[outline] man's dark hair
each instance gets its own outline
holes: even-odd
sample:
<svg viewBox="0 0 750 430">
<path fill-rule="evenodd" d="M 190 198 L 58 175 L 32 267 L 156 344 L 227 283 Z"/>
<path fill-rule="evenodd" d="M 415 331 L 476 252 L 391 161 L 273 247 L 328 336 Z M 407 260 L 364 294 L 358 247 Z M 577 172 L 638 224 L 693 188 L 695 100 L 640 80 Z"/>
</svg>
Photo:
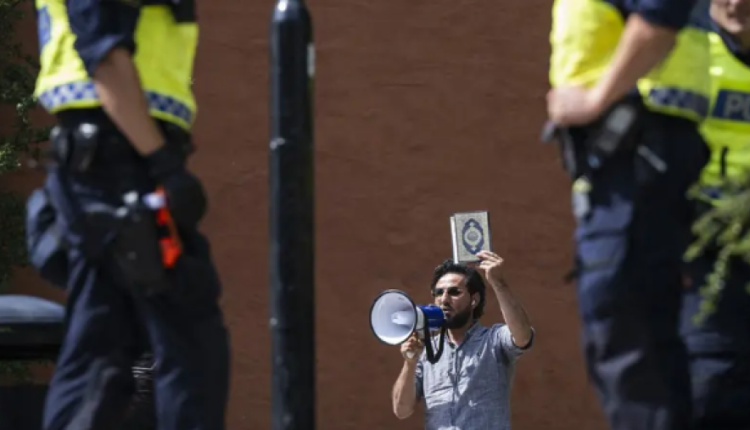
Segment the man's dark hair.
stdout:
<svg viewBox="0 0 750 430">
<path fill-rule="evenodd" d="M 468 290 L 471 295 L 478 293 L 480 298 L 478 303 L 474 309 L 472 316 L 474 320 L 478 320 L 484 313 L 485 299 L 485 284 L 479 272 L 474 268 L 465 264 L 455 264 L 452 260 L 448 259 L 435 268 L 431 285 L 431 291 L 434 291 L 436 285 L 440 278 L 447 274 L 451 273 L 460 274 L 465 276 L 465 283 Z"/>
</svg>

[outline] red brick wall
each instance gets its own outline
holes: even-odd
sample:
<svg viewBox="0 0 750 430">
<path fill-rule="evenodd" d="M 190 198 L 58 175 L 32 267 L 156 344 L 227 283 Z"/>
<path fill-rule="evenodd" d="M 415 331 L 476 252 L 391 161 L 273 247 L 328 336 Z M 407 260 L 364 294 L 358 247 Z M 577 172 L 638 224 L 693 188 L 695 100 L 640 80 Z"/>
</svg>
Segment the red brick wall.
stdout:
<svg viewBox="0 0 750 430">
<path fill-rule="evenodd" d="M 390 411 L 389 391 L 401 365 L 397 348 L 380 345 L 370 333 L 366 315 L 373 298 L 385 288 L 402 288 L 424 303 L 432 267 L 450 255 L 448 216 L 455 211 L 486 209 L 491 211 L 494 247 L 506 258 L 509 281 L 532 317 L 538 333 L 535 349 L 520 360 L 513 393 L 514 429 L 596 430 L 603 427 L 597 405 L 585 379 L 579 348 L 574 287 L 560 281 L 570 261 L 571 223 L 566 182 L 553 148 L 544 148 L 537 142 L 544 115 L 550 1 L 466 3 L 445 0 L 400 2 L 310 0 L 317 45 L 316 119 L 317 314 L 318 428 L 329 430 L 357 429 L 422 429 L 421 416 L 398 422 Z M 200 3 L 202 29 L 195 83 L 200 107 L 196 136 L 199 149 L 191 165 L 204 180 L 211 199 L 211 212 L 203 226 L 210 238 L 225 286 L 224 307 L 231 328 L 234 354 L 229 429 L 242 430 L 268 429 L 270 413 L 267 229 L 268 92 L 267 49 L 271 1 L 214 0 Z M 24 270 L 14 279 L 14 291 L 62 298 Z M 39 176 L 22 171 L 2 183 L 24 190 L 37 183 Z M 501 317 L 493 298 L 483 322 L 490 325 Z M 33 26 L 23 33 L 35 44 Z"/>
</svg>

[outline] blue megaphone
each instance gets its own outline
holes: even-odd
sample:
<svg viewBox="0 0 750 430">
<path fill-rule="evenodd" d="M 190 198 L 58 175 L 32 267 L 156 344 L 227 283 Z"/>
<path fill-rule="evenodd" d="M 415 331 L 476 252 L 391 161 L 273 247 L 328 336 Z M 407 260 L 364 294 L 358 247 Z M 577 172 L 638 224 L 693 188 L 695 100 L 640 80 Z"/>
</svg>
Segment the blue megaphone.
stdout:
<svg viewBox="0 0 750 430">
<path fill-rule="evenodd" d="M 445 319 L 442 309 L 435 305 L 416 305 L 407 294 L 399 290 L 391 289 L 383 292 L 374 300 L 370 312 L 370 325 L 373 333 L 380 341 L 389 345 L 400 345 L 416 333 L 425 343 L 428 360 L 433 363 L 438 360 L 442 352 L 443 341 L 445 333 L 444 323 Z M 434 354 L 430 340 L 434 332 L 440 332 L 440 341 L 438 354 Z"/>
</svg>

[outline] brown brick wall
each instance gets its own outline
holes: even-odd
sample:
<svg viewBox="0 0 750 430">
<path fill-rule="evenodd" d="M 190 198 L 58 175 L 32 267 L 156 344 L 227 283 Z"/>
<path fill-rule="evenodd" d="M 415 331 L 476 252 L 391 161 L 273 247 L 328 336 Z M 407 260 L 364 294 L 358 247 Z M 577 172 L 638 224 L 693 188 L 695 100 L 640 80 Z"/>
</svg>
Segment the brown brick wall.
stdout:
<svg viewBox="0 0 750 430">
<path fill-rule="evenodd" d="M 456 211 L 484 209 L 491 211 L 494 247 L 506 258 L 509 281 L 533 319 L 539 337 L 534 350 L 520 360 L 513 396 L 514 429 L 594 430 L 603 428 L 597 405 L 586 383 L 579 349 L 574 288 L 559 281 L 570 261 L 571 229 L 566 181 L 553 150 L 537 143 L 544 116 L 550 1 L 533 0 L 516 2 L 311 0 L 317 46 L 316 120 L 318 429 L 422 429 L 419 416 L 400 423 L 390 412 L 389 392 L 400 366 L 398 350 L 378 344 L 369 331 L 367 313 L 373 297 L 384 288 L 402 288 L 420 302 L 429 300 L 426 287 L 433 267 L 451 253 L 447 216 Z M 267 210 L 268 112 L 267 36 L 272 1 L 216 0 L 200 3 L 202 30 L 195 81 L 200 108 L 196 137 L 200 149 L 191 163 L 210 193 L 211 210 L 203 229 L 209 235 L 225 286 L 224 304 L 233 337 L 233 377 L 229 421 L 231 430 L 265 429 L 269 427 L 270 401 L 268 307 Z M 28 271 L 18 271 L 13 290 L 62 300 L 62 295 L 41 283 Z M 4 185 L 26 190 L 38 183 L 39 175 L 22 172 L 2 180 Z M 499 306 L 491 299 L 484 323 L 499 321 Z M 30 25 L 23 33 L 35 47 L 35 31 Z"/>
</svg>

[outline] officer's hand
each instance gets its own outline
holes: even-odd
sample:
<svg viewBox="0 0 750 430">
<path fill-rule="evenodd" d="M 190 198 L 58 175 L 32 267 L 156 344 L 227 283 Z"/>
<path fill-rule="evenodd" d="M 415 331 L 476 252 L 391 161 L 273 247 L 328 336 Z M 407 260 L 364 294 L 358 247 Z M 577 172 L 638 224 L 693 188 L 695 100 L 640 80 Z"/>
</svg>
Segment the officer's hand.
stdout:
<svg viewBox="0 0 750 430">
<path fill-rule="evenodd" d="M 413 364 L 417 362 L 419 358 L 424 347 L 423 343 L 418 337 L 415 332 L 408 340 L 401 344 L 401 352 L 406 362 Z"/>
<path fill-rule="evenodd" d="M 176 224 L 187 228 L 195 227 L 205 214 L 207 209 L 207 200 L 205 192 L 199 179 L 186 169 L 184 157 L 168 149 L 166 145 L 146 157 L 149 164 L 150 171 L 158 186 L 163 187 L 170 212 Z"/>
<path fill-rule="evenodd" d="M 603 113 L 604 109 L 596 93 L 583 87 L 572 86 L 554 88 L 547 93 L 547 107 L 549 119 L 559 126 L 566 126 L 583 125 L 588 124 L 594 121 Z"/>
<path fill-rule="evenodd" d="M 166 196 L 166 201 L 173 219 L 177 225 L 185 227 L 192 228 L 196 226 L 204 216 L 207 210 L 207 198 L 203 187 L 199 179 L 185 169 L 184 171 L 163 178 L 160 184 L 164 189 Z"/>
</svg>

